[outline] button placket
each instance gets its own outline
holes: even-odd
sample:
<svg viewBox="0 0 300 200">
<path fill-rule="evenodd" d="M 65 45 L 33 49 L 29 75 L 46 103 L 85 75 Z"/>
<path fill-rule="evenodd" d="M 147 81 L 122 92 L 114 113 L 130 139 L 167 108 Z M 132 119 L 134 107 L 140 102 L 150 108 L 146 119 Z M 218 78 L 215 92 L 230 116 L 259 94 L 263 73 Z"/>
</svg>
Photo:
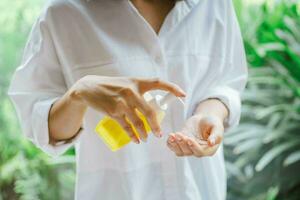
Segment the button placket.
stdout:
<svg viewBox="0 0 300 200">
<path fill-rule="evenodd" d="M 157 71 L 158 78 L 163 78 L 161 79 L 166 80 L 167 76 L 166 75 L 166 64 L 165 55 L 163 47 L 162 41 L 161 39 L 156 41 L 155 45 L 152 46 L 152 58 L 155 70 Z"/>
</svg>

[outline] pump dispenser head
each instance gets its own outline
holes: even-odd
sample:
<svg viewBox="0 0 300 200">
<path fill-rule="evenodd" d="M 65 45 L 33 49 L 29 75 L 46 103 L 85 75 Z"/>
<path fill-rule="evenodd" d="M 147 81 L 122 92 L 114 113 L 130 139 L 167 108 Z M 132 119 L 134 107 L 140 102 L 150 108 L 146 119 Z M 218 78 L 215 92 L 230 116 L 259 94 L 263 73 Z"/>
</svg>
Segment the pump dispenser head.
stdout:
<svg viewBox="0 0 300 200">
<path fill-rule="evenodd" d="M 183 100 L 181 98 L 177 97 L 171 93 L 169 93 L 167 94 L 160 99 L 158 100 L 158 104 L 161 108 L 165 110 L 170 103 L 175 100 L 179 100 L 182 104 L 184 104 Z"/>
<path fill-rule="evenodd" d="M 181 98 L 177 97 L 171 93 L 167 93 L 167 94 L 163 96 L 161 95 L 155 95 L 154 97 L 149 94 L 147 94 L 144 96 L 147 101 L 153 106 L 154 106 L 156 110 L 162 110 L 164 111 L 168 109 L 168 105 L 174 101 L 176 100 L 182 102 L 180 103 L 184 104 L 183 100 Z"/>
</svg>

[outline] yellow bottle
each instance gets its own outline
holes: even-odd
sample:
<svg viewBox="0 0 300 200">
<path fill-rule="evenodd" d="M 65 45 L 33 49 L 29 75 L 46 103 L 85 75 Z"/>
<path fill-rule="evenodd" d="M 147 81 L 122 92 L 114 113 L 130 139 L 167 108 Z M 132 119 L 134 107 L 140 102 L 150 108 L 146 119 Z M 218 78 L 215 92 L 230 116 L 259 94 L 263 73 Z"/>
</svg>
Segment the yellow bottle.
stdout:
<svg viewBox="0 0 300 200">
<path fill-rule="evenodd" d="M 116 151 L 131 142 L 131 138 L 128 136 L 126 132 L 118 122 L 111 118 L 107 116 L 105 116 L 97 125 L 95 129 L 95 130 L 100 137 L 104 142 L 112 151 Z M 169 93 L 163 97 L 158 95 L 154 98 L 148 93 L 147 92 L 144 96 L 145 100 L 149 102 L 152 106 L 153 105 L 156 110 L 159 123 L 161 123 L 165 115 L 165 112 L 167 108 L 169 103 L 176 98 L 175 96 L 170 93 Z M 140 118 L 143 122 L 147 133 L 148 133 L 152 130 L 151 129 L 145 117 L 142 113 L 137 110 L 137 113 Z M 139 135 L 136 129 L 130 121 L 128 120 L 129 123 L 133 129 L 137 137 L 139 138 Z"/>
</svg>

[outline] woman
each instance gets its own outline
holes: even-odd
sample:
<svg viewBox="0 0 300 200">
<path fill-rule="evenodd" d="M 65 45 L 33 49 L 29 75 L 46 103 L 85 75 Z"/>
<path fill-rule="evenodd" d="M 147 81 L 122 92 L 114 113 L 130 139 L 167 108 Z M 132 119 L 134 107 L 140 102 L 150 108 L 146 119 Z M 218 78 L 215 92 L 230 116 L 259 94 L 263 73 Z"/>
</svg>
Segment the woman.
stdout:
<svg viewBox="0 0 300 200">
<path fill-rule="evenodd" d="M 48 5 L 35 24 L 26 48 L 22 64 L 16 71 L 12 81 L 9 93 L 17 109 L 24 134 L 44 151 L 53 156 L 58 156 L 75 143 L 76 148 L 77 172 L 76 199 L 129 200 L 147 199 L 152 200 L 209 200 L 226 199 L 226 179 L 221 141 L 224 130 L 238 123 L 240 112 L 240 93 L 244 88 L 247 75 L 244 51 L 241 36 L 231 0 L 184 0 L 180 1 L 162 0 L 57 0 Z M 111 152 L 94 132 L 94 128 L 104 115 L 109 115 L 120 123 L 134 141 L 117 152 Z M 185 106 L 175 103 L 171 105 L 161 126 L 157 122 L 155 111 L 141 96 L 148 90 L 160 95 L 165 91 L 170 92 L 179 97 L 184 97 Z M 146 117 L 154 134 L 145 134 L 145 128 L 136 114 L 135 109 L 140 110 Z M 125 119 L 126 117 L 138 128 L 142 142 L 136 137 Z M 199 143 L 199 138 L 206 142 Z M 190 133 L 195 132 L 196 137 Z"/>
</svg>

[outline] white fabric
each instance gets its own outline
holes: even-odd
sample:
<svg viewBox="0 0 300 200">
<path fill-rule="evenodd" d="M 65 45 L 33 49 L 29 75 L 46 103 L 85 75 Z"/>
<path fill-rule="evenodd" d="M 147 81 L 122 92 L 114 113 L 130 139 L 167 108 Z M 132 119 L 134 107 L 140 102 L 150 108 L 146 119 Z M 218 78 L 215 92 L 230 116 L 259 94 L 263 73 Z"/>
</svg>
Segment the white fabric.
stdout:
<svg viewBox="0 0 300 200">
<path fill-rule="evenodd" d="M 219 98 L 228 107 L 230 114 L 227 125 L 230 127 L 238 123 L 240 112 L 240 93 L 245 85 L 247 74 L 244 51 L 239 29 L 231 0 L 192 0 L 178 1 L 172 11 L 168 14 L 158 35 L 153 30 L 128 0 L 58 0 L 48 5 L 35 24 L 25 51 L 21 66 L 15 72 L 9 92 L 17 110 L 24 134 L 49 155 L 57 156 L 64 152 L 71 144 L 60 144 L 53 146 L 49 144 L 48 127 L 48 116 L 51 105 L 73 85 L 75 81 L 88 74 L 109 76 L 158 77 L 164 80 L 173 82 L 181 86 L 187 93 L 184 107 L 174 104 L 170 108 L 162 125 L 164 136 L 162 140 L 151 136 L 146 144 L 137 145 L 130 144 L 116 153 L 111 152 L 94 132 L 94 127 L 104 115 L 88 108 L 85 118 L 84 128 L 77 138 L 76 146 L 77 170 L 76 199 L 127 200 L 217 200 L 225 199 L 226 191 L 226 178 L 222 146 L 213 157 L 199 158 L 190 157 L 178 158 L 166 147 L 166 139 L 169 133 L 181 129 L 185 120 L 191 116 L 198 103 L 208 98 Z"/>
</svg>

